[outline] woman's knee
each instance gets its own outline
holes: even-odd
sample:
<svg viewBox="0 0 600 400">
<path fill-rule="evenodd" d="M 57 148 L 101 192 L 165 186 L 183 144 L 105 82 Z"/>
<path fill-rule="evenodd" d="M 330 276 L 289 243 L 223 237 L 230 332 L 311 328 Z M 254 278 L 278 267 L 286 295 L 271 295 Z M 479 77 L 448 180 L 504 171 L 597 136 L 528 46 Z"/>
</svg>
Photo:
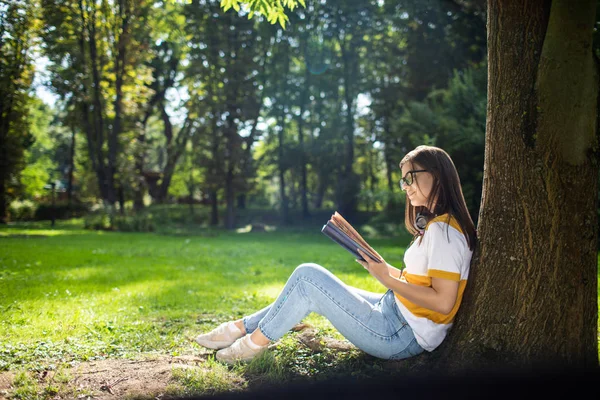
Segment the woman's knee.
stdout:
<svg viewBox="0 0 600 400">
<path fill-rule="evenodd" d="M 320 275 L 326 274 L 328 272 L 325 268 L 320 265 L 316 263 L 311 262 L 307 262 L 301 264 L 297 266 L 293 273 L 293 274 L 297 276 L 308 277 L 314 277 Z"/>
</svg>

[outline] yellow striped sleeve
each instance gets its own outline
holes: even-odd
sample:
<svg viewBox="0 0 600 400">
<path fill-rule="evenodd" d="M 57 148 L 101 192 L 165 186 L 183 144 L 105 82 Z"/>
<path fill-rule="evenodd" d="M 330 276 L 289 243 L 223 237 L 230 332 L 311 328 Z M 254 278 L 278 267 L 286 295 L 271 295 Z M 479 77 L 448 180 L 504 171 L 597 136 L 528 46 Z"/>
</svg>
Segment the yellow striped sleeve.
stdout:
<svg viewBox="0 0 600 400">
<path fill-rule="evenodd" d="M 462 301 L 463 296 L 467 281 L 462 279 L 459 283 L 457 298 L 454 306 L 450 313 L 446 315 L 417 305 L 411 302 L 394 291 L 396 297 L 414 316 L 428 319 L 438 324 L 447 324 L 452 323 Z"/>
<path fill-rule="evenodd" d="M 408 273 L 405 273 L 404 276 L 407 282 L 415 285 L 426 286 L 431 286 L 431 278 L 427 276 L 420 275 Z"/>
<path fill-rule="evenodd" d="M 435 269 L 429 269 L 428 271 L 428 275 L 429 277 L 446 279 L 454 281 L 460 281 L 460 274 L 458 273 L 441 270 Z"/>
</svg>

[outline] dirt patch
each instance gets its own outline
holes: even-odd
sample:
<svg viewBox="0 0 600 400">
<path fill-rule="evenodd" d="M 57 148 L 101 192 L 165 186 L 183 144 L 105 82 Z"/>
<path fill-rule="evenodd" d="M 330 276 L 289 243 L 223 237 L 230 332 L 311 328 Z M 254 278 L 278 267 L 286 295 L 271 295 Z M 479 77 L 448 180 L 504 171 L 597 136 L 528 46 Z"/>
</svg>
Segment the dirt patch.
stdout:
<svg viewBox="0 0 600 400">
<path fill-rule="evenodd" d="M 167 393 L 167 387 L 173 383 L 172 370 L 179 368 L 203 368 L 209 355 L 215 352 L 211 350 L 199 348 L 195 354 L 178 356 L 156 355 L 140 355 L 140 359 L 114 359 L 98 360 L 79 363 L 67 370 L 62 370 L 64 375 L 70 377 L 69 381 L 65 383 L 54 399 L 97 399 L 101 400 L 129 398 L 154 399 L 163 399 L 174 398 Z M 299 333 L 296 337 L 299 342 L 304 344 L 314 352 L 321 352 L 325 347 L 341 351 L 348 351 L 355 348 L 351 343 L 317 335 L 318 330 L 307 324 L 299 324 L 291 330 Z M 12 388 L 15 372 L 0 372 L 0 400 L 4 400 L 14 388 Z M 40 391 L 49 385 L 57 386 L 56 371 L 46 371 L 35 376 Z M 279 343 L 275 342 L 270 346 L 277 347 Z"/>
<path fill-rule="evenodd" d="M 11 387 L 14 377 L 15 374 L 11 372 L 2 372 L 4 373 L 0 373 L 0 400 L 4 400 L 6 399 L 6 395 Z"/>
<path fill-rule="evenodd" d="M 107 399 L 122 398 L 126 396 L 152 396 L 157 397 L 163 395 L 166 387 L 171 381 L 173 368 L 187 368 L 199 366 L 206 361 L 206 356 L 181 356 L 175 357 L 162 356 L 158 357 L 138 360 L 104 360 L 82 364 L 74 368 L 72 372 L 73 379 L 72 384 L 80 391 L 93 391 L 93 399 Z"/>
<path fill-rule="evenodd" d="M 66 385 L 68 390 L 60 390 L 71 394 L 65 395 L 60 393 L 54 398 L 59 399 L 95 399 L 148 398 L 169 398 L 165 394 L 165 390 L 172 381 L 172 371 L 176 368 L 196 368 L 200 366 L 206 361 L 208 353 L 191 356 L 148 356 L 137 360 L 121 359 L 111 359 L 83 362 L 64 372 L 72 378 Z M 4 399 L 11 392 L 14 376 L 13 372 L 2 372 L 0 376 L 0 399 Z M 38 385 L 42 388 L 53 382 L 55 372 L 51 371 L 37 376 Z"/>
</svg>

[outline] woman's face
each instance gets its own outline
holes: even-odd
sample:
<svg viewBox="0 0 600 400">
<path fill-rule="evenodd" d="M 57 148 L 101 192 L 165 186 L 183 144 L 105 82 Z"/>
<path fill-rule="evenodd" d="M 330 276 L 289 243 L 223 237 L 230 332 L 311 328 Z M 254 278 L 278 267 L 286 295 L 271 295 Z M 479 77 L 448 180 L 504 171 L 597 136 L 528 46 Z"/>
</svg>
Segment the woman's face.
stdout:
<svg viewBox="0 0 600 400">
<path fill-rule="evenodd" d="M 409 175 L 412 175 L 413 180 L 411 185 L 407 186 L 403 181 L 403 190 L 407 193 L 409 200 L 414 207 L 427 205 L 427 201 L 433 186 L 433 175 L 429 172 L 418 172 L 413 174 L 409 174 L 409 171 L 414 170 L 422 170 L 423 168 L 417 164 L 413 164 L 407 161 L 402 167 L 402 177 L 410 181 Z"/>
</svg>

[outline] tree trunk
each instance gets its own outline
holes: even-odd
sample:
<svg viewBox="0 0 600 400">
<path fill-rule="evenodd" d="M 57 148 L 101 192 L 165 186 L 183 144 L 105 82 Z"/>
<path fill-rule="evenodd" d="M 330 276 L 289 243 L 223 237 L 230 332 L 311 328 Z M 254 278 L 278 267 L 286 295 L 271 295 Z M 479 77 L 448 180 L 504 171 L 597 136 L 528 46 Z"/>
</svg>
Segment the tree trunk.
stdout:
<svg viewBox="0 0 600 400">
<path fill-rule="evenodd" d="M 301 196 L 302 218 L 306 220 L 311 216 L 308 209 L 307 188 L 307 166 L 305 149 L 304 138 L 304 114 L 306 103 L 307 105 L 310 90 L 311 80 L 311 74 L 307 66 L 305 69 L 305 83 L 302 94 L 300 108 L 300 114 L 298 118 L 298 128 L 300 152 L 300 158 L 301 176 L 300 180 L 301 188 Z"/>
<path fill-rule="evenodd" d="M 127 49 L 129 38 L 129 19 L 131 15 L 130 4 L 124 0 L 119 0 L 118 12 L 121 23 L 118 42 L 117 43 L 117 55 L 114 66 L 115 79 L 115 88 L 116 94 L 114 102 L 114 110 L 115 114 L 113 126 L 109 133 L 108 146 L 109 174 L 109 181 L 114 189 L 117 185 L 115 179 L 117 164 L 117 158 L 119 151 L 119 137 L 122 132 L 123 106 L 122 108 L 124 79 L 126 72 L 126 65 Z M 118 193 L 117 193 L 121 214 L 124 215 L 124 196 L 121 177 L 121 182 L 118 183 Z"/>
<path fill-rule="evenodd" d="M 193 177 L 192 168 L 190 168 L 189 171 L 189 179 L 187 183 L 187 187 L 189 195 L 189 207 L 190 215 L 193 216 L 194 214 L 194 195 L 196 187 Z"/>
<path fill-rule="evenodd" d="M 90 59 L 92 69 L 93 87 L 93 117 L 95 134 L 94 135 L 94 150 L 96 153 L 97 168 L 96 173 L 101 194 L 106 208 L 111 210 L 115 203 L 116 199 L 114 181 L 114 167 L 109 163 L 105 165 L 103 148 L 104 140 L 104 123 L 102 97 L 101 99 L 100 71 L 98 65 L 98 61 L 96 37 L 96 22 L 95 13 L 95 9 L 90 13 L 91 19 L 88 24 Z"/>
<path fill-rule="evenodd" d="M 225 189 L 226 212 L 225 221 L 225 227 L 230 230 L 235 228 L 235 212 L 234 173 L 234 164 L 236 161 L 234 154 L 235 154 L 235 140 L 234 135 L 237 136 L 236 127 L 232 112 L 230 112 L 227 118 L 228 123 L 226 129 L 227 133 L 226 148 L 226 160 Z"/>
<path fill-rule="evenodd" d="M 237 208 L 242 210 L 246 208 L 246 194 L 244 193 L 237 195 Z"/>
<path fill-rule="evenodd" d="M 69 161 L 68 187 L 67 193 L 68 199 L 68 203 L 69 209 L 72 205 L 73 185 L 74 161 L 75 152 L 76 138 L 76 130 L 74 126 L 72 126 L 72 132 L 71 145 Z"/>
<path fill-rule="evenodd" d="M 173 135 L 173 127 L 163 101 L 159 105 L 164 125 L 164 133 L 166 140 L 166 162 L 162 173 L 162 177 L 157 200 L 159 203 L 163 203 L 167 200 L 169 187 L 178 162 L 188 142 L 192 123 L 188 116 L 176 136 Z"/>
<path fill-rule="evenodd" d="M 118 189 L 118 193 L 119 211 L 121 216 L 124 216 L 125 214 L 125 196 L 122 184 L 119 184 Z"/>
<path fill-rule="evenodd" d="M 218 195 L 216 190 L 215 190 L 210 193 L 211 210 L 211 214 L 210 225 L 214 227 L 218 225 L 219 221 L 218 212 Z"/>
<path fill-rule="evenodd" d="M 290 222 L 289 213 L 289 204 L 285 189 L 286 186 L 285 181 L 285 168 L 283 160 L 284 154 L 284 144 L 285 122 L 285 108 L 283 103 L 284 99 L 287 95 L 287 85 L 285 84 L 287 75 L 289 71 L 288 48 L 289 45 L 284 47 L 286 50 L 283 55 L 285 67 L 283 73 L 283 88 L 282 92 L 283 94 L 280 99 L 280 116 L 279 114 L 280 121 L 278 133 L 278 168 L 280 184 L 280 197 L 281 205 L 280 203 L 281 222 L 284 226 Z"/>
<path fill-rule="evenodd" d="M 278 133 L 279 143 L 279 153 L 278 161 L 280 198 L 281 204 L 280 203 L 281 222 L 286 225 L 289 220 L 289 209 L 288 199 L 286 195 L 285 186 L 285 172 L 283 164 L 283 139 L 284 121 L 281 117 L 280 128 Z"/>
<path fill-rule="evenodd" d="M 211 120 L 212 124 L 211 135 L 212 157 L 211 162 L 212 182 L 209 188 L 211 205 L 211 219 L 210 226 L 217 226 L 219 222 L 218 207 L 218 195 L 217 191 L 218 189 L 216 181 L 221 175 L 221 167 L 222 163 L 220 155 L 219 144 L 219 129 L 217 125 L 217 120 L 220 116 L 217 115 L 213 107 L 213 116 Z"/>
<path fill-rule="evenodd" d="M 143 210 L 145 206 L 144 203 L 144 194 L 146 186 L 144 175 L 145 154 L 147 122 L 150 116 L 152 109 L 148 107 L 139 132 L 137 136 L 137 142 L 139 143 L 139 147 L 134 155 L 134 168 L 137 180 L 137 184 L 132 188 L 133 192 L 133 207 L 135 212 Z"/>
<path fill-rule="evenodd" d="M 327 178 L 324 173 L 319 177 L 318 181 L 318 185 L 317 190 L 315 194 L 314 207 L 316 209 L 321 209 L 322 205 L 322 202 L 328 185 Z"/>
<path fill-rule="evenodd" d="M 387 210 L 390 211 L 397 206 L 394 201 L 393 195 L 397 184 L 393 181 L 392 174 L 393 171 L 396 167 L 395 161 L 393 159 L 391 147 L 389 144 L 389 139 L 388 142 L 385 142 L 384 149 L 384 160 L 386 168 L 386 174 L 387 184 L 390 195 L 387 202 L 386 207 Z M 384 123 L 384 138 L 388 138 L 391 136 L 390 126 L 389 120 L 390 116 L 385 116 Z"/>
<path fill-rule="evenodd" d="M 345 118 L 346 128 L 345 153 L 343 173 L 344 171 L 344 177 L 350 176 L 353 170 L 354 160 L 354 115 L 355 111 L 354 80 L 356 77 L 356 68 L 359 63 L 351 49 L 346 48 L 345 40 L 340 43 L 340 47 L 342 52 L 343 68 L 344 99 L 346 106 L 346 113 Z M 352 42 L 348 45 L 352 47 Z"/>
<path fill-rule="evenodd" d="M 90 119 L 90 104 L 87 99 L 91 97 L 89 90 L 90 84 L 82 85 L 83 92 L 82 101 L 80 105 L 82 121 L 86 136 L 88 155 L 95 173 L 101 197 L 106 200 L 104 172 L 104 165 L 102 153 L 98 151 L 98 142 L 100 139 L 98 136 L 95 114 L 93 114 L 94 127 Z M 86 29 L 90 35 L 92 33 L 88 25 L 92 22 L 85 19 L 85 15 L 83 1 L 79 0 L 78 5 L 81 22 L 81 30 L 78 37 L 78 42 L 81 59 L 80 71 L 83 76 L 89 76 L 88 66 L 86 54 Z"/>
<path fill-rule="evenodd" d="M 596 4 L 594 0 L 572 2 L 565 0 L 546 1 L 540 0 L 509 2 L 490 0 L 488 4 L 488 98 L 483 196 L 478 232 L 481 244 L 473 257 L 467 290 L 452 332 L 435 356 L 443 363 L 473 367 L 477 364 L 532 364 L 581 367 L 598 366 L 597 305 L 597 265 L 598 121 L 598 73 L 591 46 Z"/>
<path fill-rule="evenodd" d="M 352 218 L 356 211 L 358 200 L 358 193 L 360 189 L 360 182 L 358 182 L 358 177 L 353 170 L 354 162 L 354 127 L 355 101 L 355 81 L 358 75 L 357 70 L 358 62 L 355 51 L 353 48 L 354 38 L 350 39 L 350 43 L 346 44 L 346 36 L 340 43 L 342 55 L 343 69 L 344 100 L 346 105 L 345 123 L 346 127 L 345 132 L 346 136 L 345 145 L 344 164 L 341 174 L 341 178 L 339 182 L 340 191 L 338 197 L 339 211 L 348 218 Z"/>
<path fill-rule="evenodd" d="M 0 224 L 6 224 L 8 221 L 8 210 L 6 196 L 5 181 L 4 176 L 0 177 Z"/>
</svg>

